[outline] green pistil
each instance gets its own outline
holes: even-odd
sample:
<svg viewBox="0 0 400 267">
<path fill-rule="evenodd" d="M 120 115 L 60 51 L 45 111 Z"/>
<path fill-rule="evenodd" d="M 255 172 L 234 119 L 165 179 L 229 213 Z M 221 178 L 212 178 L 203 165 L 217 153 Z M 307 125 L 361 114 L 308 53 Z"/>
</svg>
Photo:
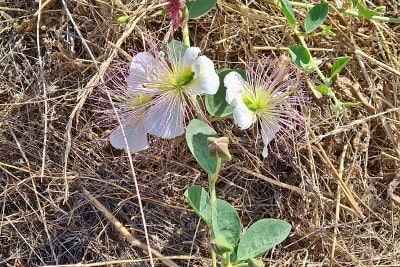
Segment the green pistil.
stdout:
<svg viewBox="0 0 400 267">
<path fill-rule="evenodd" d="M 190 70 L 185 71 L 184 73 L 179 76 L 175 74 L 171 71 L 165 78 L 164 76 L 164 80 L 156 84 L 146 83 L 142 84 L 143 88 L 154 88 L 161 89 L 167 91 L 177 90 L 180 91 L 193 80 L 195 73 L 195 72 L 190 69 Z"/>
<path fill-rule="evenodd" d="M 244 103 L 250 111 L 255 112 L 259 110 L 264 109 L 267 107 L 268 107 L 268 95 L 264 93 L 263 93 L 259 95 L 251 94 L 243 94 L 242 97 Z"/>
<path fill-rule="evenodd" d="M 179 77 L 177 77 L 176 82 L 177 85 L 180 86 L 185 86 L 190 83 L 193 79 L 195 72 L 191 70 L 185 72 Z"/>
</svg>

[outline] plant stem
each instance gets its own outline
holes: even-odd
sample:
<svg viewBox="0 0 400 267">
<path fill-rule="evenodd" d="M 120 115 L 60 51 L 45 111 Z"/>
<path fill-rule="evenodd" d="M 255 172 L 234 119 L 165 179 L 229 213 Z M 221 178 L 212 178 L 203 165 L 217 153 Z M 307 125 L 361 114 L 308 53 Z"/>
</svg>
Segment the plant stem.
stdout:
<svg viewBox="0 0 400 267">
<path fill-rule="evenodd" d="M 213 250 L 211 250 L 211 255 L 212 263 L 212 267 L 216 267 L 217 266 L 216 255 L 215 251 Z"/>
<path fill-rule="evenodd" d="M 221 167 L 221 162 L 222 162 L 221 158 L 217 157 L 217 161 L 216 170 L 214 174 L 209 174 L 208 181 L 209 179 L 209 191 L 211 204 L 212 214 L 212 218 L 214 218 L 217 216 L 213 216 L 216 214 L 216 191 L 215 187 Z M 216 267 L 217 262 L 216 261 L 216 254 L 215 252 L 212 248 L 211 251 L 212 267 Z M 212 227 L 212 239 L 216 238 Z"/>
<path fill-rule="evenodd" d="M 190 47 L 190 43 L 189 32 L 188 24 L 186 23 L 185 22 L 182 26 L 183 43 L 189 47 Z"/>
<path fill-rule="evenodd" d="M 188 27 L 189 13 L 187 8 L 185 8 L 182 13 L 182 25 L 181 27 L 182 31 L 183 43 L 189 47 L 190 47 L 189 29 Z"/>
<path fill-rule="evenodd" d="M 225 253 L 227 254 L 224 254 L 225 260 L 224 262 L 224 266 L 227 267 L 231 266 L 230 261 L 230 253 Z"/>
<path fill-rule="evenodd" d="M 293 25 L 292 29 L 295 34 L 298 38 L 301 44 L 306 50 L 310 58 L 310 60 L 309 64 L 312 68 L 318 75 L 324 84 L 329 87 L 329 92 L 327 95 L 334 101 L 335 105 L 335 111 L 337 117 L 339 113 L 342 108 L 343 104 L 336 96 L 335 94 L 331 88 L 331 79 L 326 78 L 326 77 L 315 62 L 313 57 L 306 42 L 305 43 L 305 38 L 295 25 L 294 27 Z"/>
<path fill-rule="evenodd" d="M 400 18 L 392 18 L 380 16 L 376 16 L 374 15 L 369 17 L 365 17 L 359 14 L 359 12 L 355 10 L 345 9 L 339 9 L 339 10 L 335 8 L 330 5 L 329 9 L 331 10 L 329 11 L 334 11 L 353 16 L 365 19 L 370 19 L 378 21 L 396 23 L 400 23 Z M 299 2 L 289 1 L 289 2 L 293 7 L 297 7 L 310 9 L 314 7 L 314 5 L 312 4 L 303 3 Z"/>
<path fill-rule="evenodd" d="M 309 63 L 313 69 L 317 72 L 318 76 L 319 76 L 325 85 L 331 86 L 327 84 L 327 79 L 315 62 L 311 54 L 304 37 L 296 27 L 293 27 L 293 30 L 295 34 L 298 38 L 303 47 L 306 49 L 310 57 L 310 63 Z"/>
</svg>

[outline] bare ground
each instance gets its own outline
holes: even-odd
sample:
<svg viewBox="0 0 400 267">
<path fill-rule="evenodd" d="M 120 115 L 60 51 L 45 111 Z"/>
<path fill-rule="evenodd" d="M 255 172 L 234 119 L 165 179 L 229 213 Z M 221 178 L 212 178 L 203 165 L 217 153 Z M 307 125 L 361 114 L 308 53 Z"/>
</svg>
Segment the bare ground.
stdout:
<svg viewBox="0 0 400 267">
<path fill-rule="evenodd" d="M 108 104 L 96 100 L 100 95 L 99 85 L 119 63 L 128 63 L 132 51 L 143 51 L 147 40 L 151 40 L 162 48 L 171 33 L 168 17 L 154 16 L 153 2 L 139 4 L 134 1 L 68 1 L 68 13 L 62 1 L 43 1 L 41 9 L 32 1 L 2 0 L 0 4 L 1 19 L 0 37 L 0 266 L 33 266 L 56 265 L 87 266 L 149 266 L 144 229 L 135 188 L 135 175 L 145 213 L 147 231 L 154 258 L 172 255 L 177 266 L 209 266 L 209 233 L 189 208 L 183 197 L 184 189 L 193 184 L 207 185 L 206 178 L 192 157 L 182 137 L 169 141 L 154 140 L 150 150 L 132 155 L 133 173 L 126 153 L 112 148 L 106 140 L 111 128 L 98 126 L 98 111 L 111 108 Z M 231 202 L 238 211 L 245 227 L 259 219 L 267 217 L 279 218 L 290 222 L 293 228 L 289 238 L 262 258 L 268 266 L 400 266 L 399 191 L 396 184 L 400 182 L 400 65 L 399 61 L 400 25 L 363 19 L 332 12 L 325 24 L 332 24 L 335 35 L 314 37 L 308 41 L 315 57 L 320 59 L 325 73 L 336 57 L 348 55 L 353 58 L 335 82 L 335 92 L 343 101 L 363 101 L 360 108 L 347 108 L 336 118 L 332 102 L 326 98 L 318 99 L 306 88 L 311 104 L 302 111 L 312 122 L 305 139 L 297 143 L 292 154 L 283 153 L 281 159 L 271 155 L 263 160 L 251 132 L 240 131 L 230 120 L 212 123 L 219 133 L 230 137 L 233 160 L 225 164 L 218 186 L 218 196 Z M 230 1 L 223 1 L 206 16 L 189 22 L 192 43 L 215 62 L 217 67 L 243 67 L 243 62 L 257 55 L 288 55 L 287 46 L 297 43 L 278 8 L 261 2 Z M 366 1 L 369 6 L 386 4 L 388 17 L 400 17 L 400 4 L 396 0 L 384 1 Z M 128 25 L 118 25 L 115 18 L 125 14 L 134 14 Z M 296 18 L 304 19 L 307 10 L 297 9 Z M 308 80 L 318 85 L 317 76 L 309 75 Z M 331 1 L 336 6 L 347 5 L 347 1 Z M 156 260 L 156 266 L 166 266 L 165 261 Z M 121 223 L 123 228 L 116 229 L 114 222 Z M 179 30 L 174 36 L 181 39 Z"/>
</svg>

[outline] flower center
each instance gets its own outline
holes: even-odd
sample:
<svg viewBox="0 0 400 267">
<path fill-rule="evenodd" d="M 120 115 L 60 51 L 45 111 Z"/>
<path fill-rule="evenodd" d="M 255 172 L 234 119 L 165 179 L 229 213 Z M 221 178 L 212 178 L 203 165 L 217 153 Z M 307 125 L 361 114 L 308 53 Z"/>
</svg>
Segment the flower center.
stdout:
<svg viewBox="0 0 400 267">
<path fill-rule="evenodd" d="M 242 98 L 243 102 L 247 107 L 250 111 L 255 112 L 259 111 L 259 110 L 267 108 L 269 105 L 269 95 L 263 91 L 259 90 L 255 92 L 253 91 L 249 92 L 245 92 L 242 94 Z"/>
</svg>

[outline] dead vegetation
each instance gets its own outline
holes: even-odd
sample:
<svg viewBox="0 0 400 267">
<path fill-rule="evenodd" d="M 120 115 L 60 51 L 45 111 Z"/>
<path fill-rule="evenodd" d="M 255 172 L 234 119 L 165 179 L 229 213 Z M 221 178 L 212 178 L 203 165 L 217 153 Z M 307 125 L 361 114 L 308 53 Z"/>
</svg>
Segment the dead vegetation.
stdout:
<svg viewBox="0 0 400 267">
<path fill-rule="evenodd" d="M 2 0 L 0 4 L 0 57 L 0 266 L 39 266 L 50 265 L 95 266 L 149 266 L 144 228 L 135 187 L 135 175 L 144 210 L 153 258 L 170 255 L 177 266 L 209 266 L 208 232 L 191 211 L 183 197 L 184 190 L 194 183 L 206 186 L 206 178 L 194 161 L 182 137 L 169 141 L 153 140 L 153 146 L 147 151 L 133 155 L 134 177 L 126 153 L 111 148 L 106 139 L 110 129 L 98 127 L 97 112 L 111 107 L 95 100 L 99 93 L 97 86 L 117 62 L 128 62 L 131 51 L 143 51 L 147 40 L 155 41 L 160 47 L 172 36 L 168 18 L 154 15 L 153 1 L 67 1 L 68 11 L 61 1 L 42 1 L 41 7 L 32 1 Z M 327 23 L 332 24 L 335 35 L 314 37 L 308 42 L 314 54 L 327 68 L 337 56 L 352 55 L 352 60 L 335 83 L 335 92 L 341 100 L 363 102 L 363 107 L 344 109 L 336 119 L 332 103 L 326 98 L 316 98 L 309 92 L 312 104 L 302 112 L 311 119 L 311 127 L 307 129 L 307 139 L 296 144 L 294 155 L 286 154 L 280 159 L 273 156 L 263 159 L 251 133 L 240 131 L 229 121 L 212 123 L 219 133 L 231 137 L 233 161 L 226 164 L 218 185 L 219 197 L 226 199 L 237 208 L 245 227 L 260 218 L 273 217 L 289 221 L 293 227 L 291 237 L 262 258 L 268 266 L 400 266 L 399 194 L 400 170 L 400 62 L 400 25 L 378 22 L 334 13 L 329 15 Z M 225 1 L 206 16 L 189 22 L 192 43 L 215 62 L 217 67 L 243 67 L 242 62 L 256 55 L 288 54 L 286 47 L 296 42 L 278 9 L 261 1 Z M 366 1 L 368 5 L 387 5 L 387 17 L 400 17 L 399 1 Z M 134 15 L 127 25 L 116 24 L 116 17 L 127 14 Z M 156 266 L 175 266 L 165 259 L 156 261 Z M 296 17 L 303 19 L 306 11 L 297 8 Z M 338 0 L 335 5 L 347 5 L 347 1 Z M 117 229 L 113 223 L 121 223 L 124 228 Z M 310 80 L 317 84 L 317 77 L 310 76 Z M 180 38 L 179 30 L 174 36 Z"/>
</svg>

